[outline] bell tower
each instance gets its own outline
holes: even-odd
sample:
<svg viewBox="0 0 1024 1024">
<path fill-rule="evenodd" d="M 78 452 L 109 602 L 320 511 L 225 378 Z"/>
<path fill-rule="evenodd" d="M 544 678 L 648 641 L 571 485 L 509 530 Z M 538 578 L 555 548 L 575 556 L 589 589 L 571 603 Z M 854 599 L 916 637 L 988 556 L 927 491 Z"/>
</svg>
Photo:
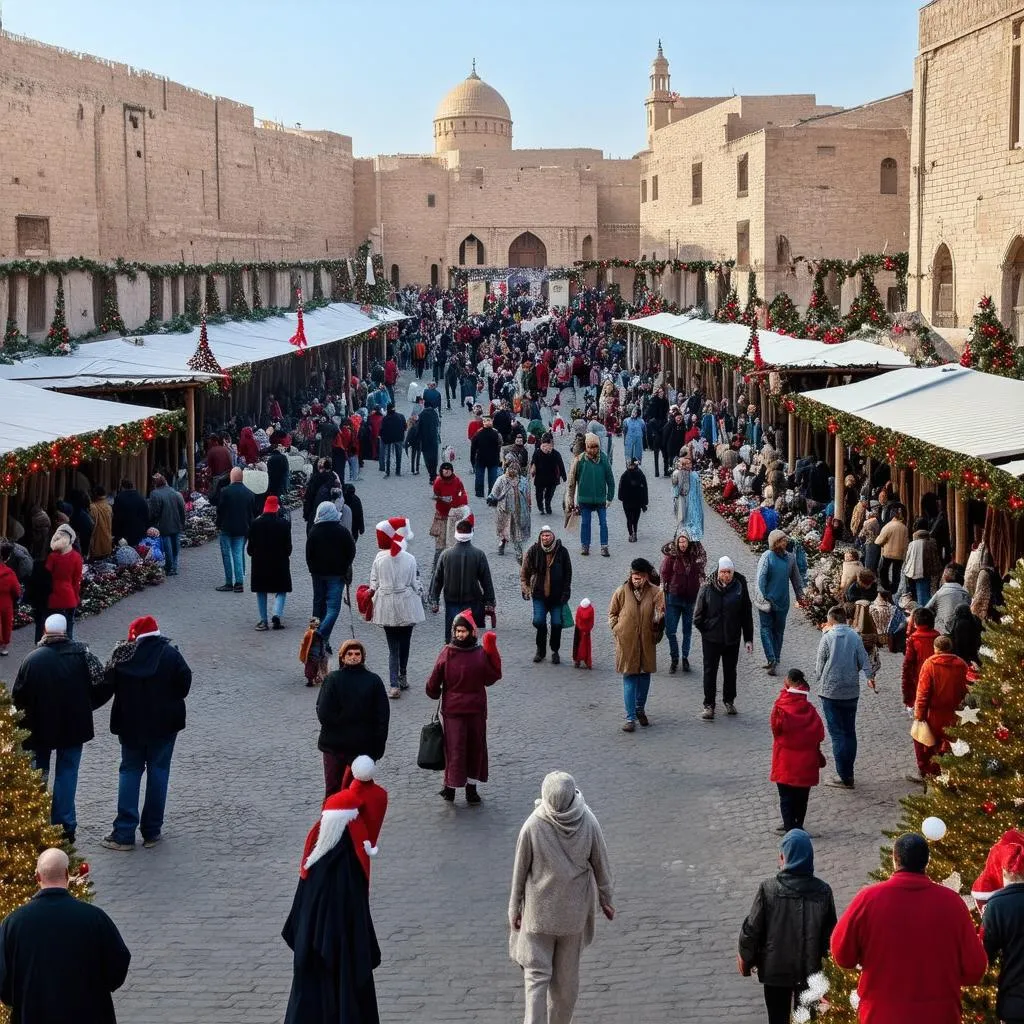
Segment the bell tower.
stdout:
<svg viewBox="0 0 1024 1024">
<path fill-rule="evenodd" d="M 648 149 L 652 146 L 654 132 L 670 123 L 670 112 L 673 102 L 670 85 L 669 63 L 663 52 L 661 40 L 659 38 L 657 53 L 651 65 L 649 92 L 645 101 Z"/>
</svg>

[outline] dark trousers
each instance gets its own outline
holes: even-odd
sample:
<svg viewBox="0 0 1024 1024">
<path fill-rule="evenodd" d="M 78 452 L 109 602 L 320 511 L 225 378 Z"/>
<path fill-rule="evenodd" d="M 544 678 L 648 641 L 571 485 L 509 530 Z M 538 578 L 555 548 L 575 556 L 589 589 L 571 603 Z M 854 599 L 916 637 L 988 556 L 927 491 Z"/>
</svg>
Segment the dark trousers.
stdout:
<svg viewBox="0 0 1024 1024">
<path fill-rule="evenodd" d="M 792 786 L 782 783 L 777 783 L 783 826 L 788 830 L 796 828 L 803 829 L 809 796 L 810 787 L 800 787 Z"/>
<path fill-rule="evenodd" d="M 630 535 L 635 534 L 641 514 L 641 507 L 637 506 L 625 506 L 624 504 L 623 509 L 626 519 L 628 532 Z"/>
<path fill-rule="evenodd" d="M 344 484 L 345 480 L 347 463 L 347 454 L 345 450 L 341 448 L 332 448 L 331 453 L 332 470 L 337 475 L 340 482 Z"/>
<path fill-rule="evenodd" d="M 457 402 L 459 398 L 459 385 L 457 381 L 454 383 L 450 383 L 446 377 L 445 382 L 445 396 L 447 409 L 452 409 L 451 401 L 454 398 Z"/>
<path fill-rule="evenodd" d="M 433 483 L 437 475 L 437 471 L 439 460 L 439 450 L 435 447 L 431 447 L 426 449 L 422 449 L 423 459 L 426 465 L 428 475 L 430 483 Z"/>
<path fill-rule="evenodd" d="M 763 989 L 764 998 L 768 1016 L 768 1024 L 789 1024 L 794 1007 L 800 990 L 787 987 L 764 984 Z"/>
<path fill-rule="evenodd" d="M 881 560 L 879 574 L 884 588 L 888 590 L 894 596 L 899 588 L 902 563 L 902 559 L 893 559 L 882 556 Z"/>
<path fill-rule="evenodd" d="M 384 630 L 389 652 L 389 681 L 391 687 L 397 687 L 400 679 L 404 680 L 407 668 L 413 630 L 413 625 L 406 626 L 385 626 Z"/>
<path fill-rule="evenodd" d="M 345 772 L 350 765 L 355 756 L 346 753 L 322 751 L 325 786 L 325 798 L 341 790 L 343 783 Z"/>
<path fill-rule="evenodd" d="M 551 512 L 551 503 L 557 484 L 542 484 L 538 482 L 535 487 L 538 511 L 543 512 Z"/>
<path fill-rule="evenodd" d="M 703 683 L 704 687 L 704 706 L 714 708 L 716 703 L 718 667 L 721 661 L 723 676 L 722 696 L 725 703 L 733 703 L 736 696 L 737 665 L 740 644 L 730 645 L 721 644 L 702 638 Z"/>
</svg>

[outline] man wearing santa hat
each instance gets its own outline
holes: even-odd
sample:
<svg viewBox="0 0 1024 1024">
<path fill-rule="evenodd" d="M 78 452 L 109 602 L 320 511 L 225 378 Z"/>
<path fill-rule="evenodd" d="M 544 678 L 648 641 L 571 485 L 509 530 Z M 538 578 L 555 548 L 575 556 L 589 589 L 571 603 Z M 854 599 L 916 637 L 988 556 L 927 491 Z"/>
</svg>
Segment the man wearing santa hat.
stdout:
<svg viewBox="0 0 1024 1024">
<path fill-rule="evenodd" d="M 177 647 L 161 633 L 154 617 L 146 615 L 136 619 L 130 624 L 127 640 L 116 645 L 105 669 L 105 685 L 113 695 L 110 727 L 121 743 L 117 812 L 112 833 L 101 842 L 108 850 L 127 851 L 134 849 L 137 829 L 141 831 L 144 848 L 151 848 L 161 840 L 172 754 L 177 735 L 185 726 L 186 716 L 185 699 L 189 694 L 192 678 L 191 669 Z M 147 775 L 145 803 L 140 816 L 138 803 L 143 772 Z"/>
<path fill-rule="evenodd" d="M 355 758 L 346 777 L 346 786 L 325 800 L 320 818 L 307 835 L 300 868 L 300 878 L 282 937 L 293 952 L 293 979 L 284 1024 L 375 1024 L 379 1021 L 373 975 L 382 960 L 369 909 L 370 860 L 378 854 L 378 841 L 388 802 L 387 792 L 373 781 L 375 766 L 373 759 L 363 755 Z"/>
<path fill-rule="evenodd" d="M 1008 1024 L 1021 1024 L 1024 1020 L 1024 835 L 1016 830 L 1008 830 L 990 851 L 983 874 L 972 886 L 972 894 L 977 900 L 985 899 L 981 936 L 990 964 L 1000 964 L 996 1006 L 998 1018 Z"/>
</svg>

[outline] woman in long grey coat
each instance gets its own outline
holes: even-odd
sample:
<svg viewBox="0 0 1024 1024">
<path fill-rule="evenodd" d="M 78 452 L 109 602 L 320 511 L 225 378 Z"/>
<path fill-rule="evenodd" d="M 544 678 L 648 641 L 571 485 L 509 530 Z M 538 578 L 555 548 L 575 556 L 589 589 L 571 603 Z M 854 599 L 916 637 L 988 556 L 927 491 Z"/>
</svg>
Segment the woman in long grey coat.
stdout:
<svg viewBox="0 0 1024 1024">
<path fill-rule="evenodd" d="M 523 825 L 517 842 L 508 915 L 511 929 L 510 957 L 524 969 L 525 993 L 525 1024 L 560 1024 L 571 1020 L 578 994 L 580 953 L 593 940 L 596 903 L 609 921 L 614 917 L 612 878 L 602 829 L 568 773 L 557 771 L 546 775 L 535 809 Z"/>
</svg>

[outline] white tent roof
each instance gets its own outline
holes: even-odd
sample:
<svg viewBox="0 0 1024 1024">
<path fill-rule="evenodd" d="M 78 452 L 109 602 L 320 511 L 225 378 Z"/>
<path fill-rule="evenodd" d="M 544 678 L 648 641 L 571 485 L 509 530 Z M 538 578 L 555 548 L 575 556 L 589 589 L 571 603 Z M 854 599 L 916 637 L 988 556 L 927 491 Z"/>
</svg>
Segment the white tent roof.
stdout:
<svg viewBox="0 0 1024 1024">
<path fill-rule="evenodd" d="M 154 416 L 165 415 L 167 410 L 99 400 L 92 398 L 41 391 L 38 387 L 0 379 L 0 456 L 44 442 L 101 431 L 109 427 L 135 423 Z"/>
<path fill-rule="evenodd" d="M 883 428 L 903 433 L 949 451 L 990 461 L 1024 453 L 1024 382 L 950 364 L 938 367 L 901 369 L 864 381 L 806 392 L 802 397 L 839 411 L 850 413 Z"/>
<path fill-rule="evenodd" d="M 0 366 L 0 379 L 20 380 L 49 389 L 128 386 L 182 383 L 212 379 L 211 375 L 192 371 L 186 363 L 196 350 L 200 332 L 197 326 L 188 333 L 121 337 L 83 344 L 73 355 L 35 358 Z M 222 324 L 208 324 L 208 341 L 217 361 L 224 369 L 295 353 L 296 349 L 289 342 L 297 328 L 297 314 L 291 312 L 282 317 L 269 317 L 262 321 L 229 321 Z M 374 316 L 365 314 L 353 303 L 336 303 L 304 314 L 305 332 L 310 349 L 356 335 L 370 329 L 406 319 L 405 315 L 388 308 L 374 307 Z"/>
<path fill-rule="evenodd" d="M 810 339 L 795 338 L 769 331 L 759 331 L 759 342 L 763 359 L 772 367 L 811 368 L 856 368 L 861 367 L 898 368 L 912 366 L 912 360 L 903 352 L 862 340 L 854 340 L 832 345 Z M 724 355 L 740 357 L 749 343 L 750 330 L 747 325 L 711 321 L 684 314 L 660 313 L 635 320 L 617 320 L 616 323 L 636 327 L 671 338 L 697 345 Z"/>
</svg>

